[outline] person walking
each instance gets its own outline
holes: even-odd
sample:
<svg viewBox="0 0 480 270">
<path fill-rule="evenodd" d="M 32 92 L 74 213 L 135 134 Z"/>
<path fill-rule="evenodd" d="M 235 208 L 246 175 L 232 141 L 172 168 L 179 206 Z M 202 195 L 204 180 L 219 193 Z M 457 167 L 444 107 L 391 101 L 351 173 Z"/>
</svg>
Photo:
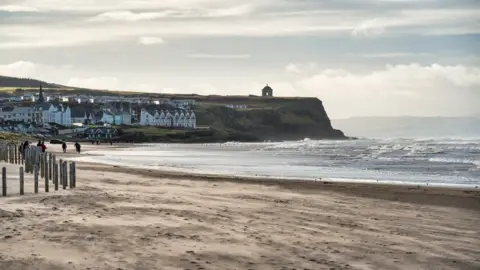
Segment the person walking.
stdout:
<svg viewBox="0 0 480 270">
<path fill-rule="evenodd" d="M 41 144 L 42 153 L 44 153 L 45 152 L 47 148 L 43 140 Z"/>
<path fill-rule="evenodd" d="M 80 154 L 81 150 L 81 145 L 77 142 L 75 142 L 75 147 L 78 154 Z"/>
<path fill-rule="evenodd" d="M 63 153 L 66 153 L 67 145 L 64 141 L 62 144 Z"/>
<path fill-rule="evenodd" d="M 29 146 L 29 143 L 27 139 L 22 145 L 22 158 L 25 159 L 25 156 L 26 150 Z"/>
<path fill-rule="evenodd" d="M 29 143 L 28 140 L 24 142 L 23 145 L 23 153 L 25 153 L 25 150 L 29 147 Z"/>
</svg>

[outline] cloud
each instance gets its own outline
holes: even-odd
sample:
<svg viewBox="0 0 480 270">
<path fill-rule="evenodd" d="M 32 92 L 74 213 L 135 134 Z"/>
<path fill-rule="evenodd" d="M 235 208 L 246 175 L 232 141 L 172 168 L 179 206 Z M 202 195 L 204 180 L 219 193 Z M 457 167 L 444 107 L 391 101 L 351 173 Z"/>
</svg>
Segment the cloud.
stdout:
<svg viewBox="0 0 480 270">
<path fill-rule="evenodd" d="M 427 53 L 419 53 L 399 52 L 391 52 L 389 53 L 380 53 L 362 54 L 358 54 L 356 55 L 361 57 L 368 58 L 393 58 L 412 57 L 416 57 L 416 58 L 420 57 L 431 56 L 431 54 Z M 355 56 L 355 54 L 348 54 L 351 56 Z"/>
<path fill-rule="evenodd" d="M 317 63 L 313 62 L 309 62 L 307 63 L 289 63 L 285 68 L 285 72 L 295 75 L 301 75 L 306 76 L 304 75 L 312 74 L 319 71 L 319 68 Z"/>
<path fill-rule="evenodd" d="M 158 37 L 140 37 L 138 41 L 140 44 L 145 45 L 149 45 L 164 44 L 165 42 L 162 38 Z"/>
<path fill-rule="evenodd" d="M 479 109 L 477 102 L 480 98 L 480 67 L 464 66 L 460 65 L 446 66 L 435 64 L 423 66 L 418 64 L 410 64 L 408 65 L 387 65 L 385 68 L 364 73 L 353 72 L 342 69 L 325 69 L 314 75 L 297 80 L 293 84 L 295 88 L 301 90 L 305 95 L 316 96 L 323 100 L 326 104 L 330 104 L 329 111 L 336 116 L 346 116 L 353 111 L 357 115 L 465 115 Z"/>
<path fill-rule="evenodd" d="M 68 86 L 79 87 L 89 88 L 96 89 L 102 89 L 115 90 L 119 88 L 120 84 L 120 82 L 118 78 L 114 77 L 92 77 L 84 78 L 74 77 L 69 79 L 67 84 Z"/>
<path fill-rule="evenodd" d="M 285 67 L 285 70 L 287 73 L 298 74 L 302 72 L 300 69 L 296 64 L 291 63 L 289 64 Z"/>
<path fill-rule="evenodd" d="M 16 77 L 29 77 L 35 74 L 36 68 L 38 65 L 28 61 L 18 61 L 10 64 L 0 65 L 0 75 Z"/>
<path fill-rule="evenodd" d="M 36 8 L 27 6 L 11 5 L 3 5 L 5 6 L 0 6 L 0 11 L 12 12 L 38 12 L 40 11 Z"/>
<path fill-rule="evenodd" d="M 245 59 L 251 58 L 251 55 L 247 54 L 190 54 L 186 56 L 190 58 L 205 59 L 228 59 L 232 60 Z"/>
<path fill-rule="evenodd" d="M 83 45 L 99 41 L 116 42 L 119 37 L 129 39 L 140 36 L 154 36 L 187 38 L 200 36 L 207 37 L 218 36 L 225 37 L 240 36 L 244 37 L 315 36 L 373 37 L 387 34 L 390 36 L 411 34 L 434 35 L 480 33 L 480 28 L 477 19 L 480 15 L 480 10 L 470 3 L 460 1 L 456 4 L 450 1 L 448 5 L 443 2 L 435 1 L 436 5 L 422 1 L 410 1 L 407 6 L 404 2 L 396 1 L 381 2 L 372 0 L 358 1 L 302 1 L 268 0 L 259 1 L 247 0 L 170 0 L 154 1 L 142 0 L 122 1 L 106 0 L 100 1 L 46 0 L 24 0 L 21 7 L 31 10 L 42 10 L 42 16 L 36 15 L 8 17 L 0 26 L 0 36 L 9 38 L 0 40 L 0 48 L 17 48 L 40 47 L 54 47 Z M 19 31 L 30 38 L 11 35 Z"/>
<path fill-rule="evenodd" d="M 158 19 L 165 16 L 165 13 L 155 12 L 146 12 L 136 13 L 129 11 L 113 11 L 109 12 L 106 12 L 89 19 L 89 21 L 94 22 L 117 21 L 133 22 Z"/>
<path fill-rule="evenodd" d="M 377 19 L 372 19 L 374 20 L 370 20 L 362 22 L 361 24 L 357 26 L 352 30 L 351 35 L 356 37 L 360 36 L 369 37 L 379 36 L 385 32 L 385 27 L 381 21 Z"/>
<path fill-rule="evenodd" d="M 88 19 L 88 21 L 93 22 L 121 21 L 128 22 L 150 21 L 162 18 L 181 18 L 185 19 L 192 18 L 217 18 L 241 16 L 250 13 L 253 9 L 252 5 L 248 4 L 225 8 L 207 9 L 197 8 L 167 9 L 159 11 L 149 12 L 133 12 L 129 10 L 115 11 L 108 11 Z"/>
</svg>

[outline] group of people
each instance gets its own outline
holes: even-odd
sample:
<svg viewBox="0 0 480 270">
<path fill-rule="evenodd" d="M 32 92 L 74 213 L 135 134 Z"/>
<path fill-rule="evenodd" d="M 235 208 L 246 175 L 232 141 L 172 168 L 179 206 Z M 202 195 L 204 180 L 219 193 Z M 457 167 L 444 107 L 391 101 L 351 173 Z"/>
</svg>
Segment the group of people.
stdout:
<svg viewBox="0 0 480 270">
<path fill-rule="evenodd" d="M 19 148 L 19 152 L 21 155 L 22 156 L 24 155 L 25 151 L 29 146 L 29 142 L 27 141 L 23 142 L 22 144 L 20 144 Z"/>
<path fill-rule="evenodd" d="M 81 145 L 77 142 L 75 142 L 74 146 L 76 150 L 76 152 L 80 154 L 81 150 Z M 66 153 L 67 145 L 64 141 L 62 144 L 62 146 L 63 152 Z"/>
<path fill-rule="evenodd" d="M 25 152 L 25 150 L 29 147 L 29 143 L 28 141 L 24 141 L 19 147 L 19 153 L 23 156 Z M 42 152 L 45 152 L 47 148 L 44 140 L 39 140 L 37 146 L 37 147 L 41 147 Z M 77 142 L 76 141 L 74 145 L 77 153 L 80 153 L 81 149 L 81 145 Z M 62 144 L 62 146 L 63 152 L 66 153 L 67 145 L 64 141 Z"/>
</svg>

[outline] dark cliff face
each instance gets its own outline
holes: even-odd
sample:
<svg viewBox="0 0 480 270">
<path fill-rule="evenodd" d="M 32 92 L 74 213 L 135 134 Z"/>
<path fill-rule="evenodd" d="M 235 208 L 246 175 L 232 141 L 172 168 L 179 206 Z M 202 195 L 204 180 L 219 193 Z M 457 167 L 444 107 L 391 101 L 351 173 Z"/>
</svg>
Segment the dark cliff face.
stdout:
<svg viewBox="0 0 480 270">
<path fill-rule="evenodd" d="M 275 99 L 271 99 L 271 104 L 265 108 L 242 110 L 236 110 L 219 106 L 214 106 L 198 111 L 197 115 L 198 125 L 208 125 L 219 128 L 254 136 L 260 140 L 300 140 L 307 137 L 313 139 L 342 139 L 346 138 L 342 131 L 333 128 L 321 101 L 315 98 L 304 98 L 291 100 L 279 99 L 275 103 Z"/>
</svg>

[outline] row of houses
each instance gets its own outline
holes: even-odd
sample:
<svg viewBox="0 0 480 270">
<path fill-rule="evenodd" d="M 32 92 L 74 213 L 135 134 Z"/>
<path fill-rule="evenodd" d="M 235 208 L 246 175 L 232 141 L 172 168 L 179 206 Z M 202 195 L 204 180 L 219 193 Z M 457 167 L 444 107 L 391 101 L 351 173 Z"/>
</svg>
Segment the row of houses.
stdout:
<svg viewBox="0 0 480 270">
<path fill-rule="evenodd" d="M 54 123 L 65 126 L 72 126 L 71 112 L 68 106 L 49 104 L 39 104 L 34 106 L 28 106 L 6 107 L 0 108 L 0 121 L 20 122 L 27 123 L 35 123 L 39 124 L 46 123 Z"/>
<path fill-rule="evenodd" d="M 196 114 L 192 111 L 178 111 L 178 110 L 171 112 L 167 110 L 152 110 L 142 109 L 140 116 L 140 125 L 158 126 L 165 127 L 175 127 L 192 128 L 196 128 Z"/>
<path fill-rule="evenodd" d="M 31 123 L 40 124 L 53 123 L 64 126 L 69 127 L 75 124 L 91 124 L 104 123 L 114 125 L 132 125 L 132 113 L 112 108 L 104 108 L 100 110 L 90 111 L 76 107 L 72 109 L 69 105 L 44 103 L 28 107 L 8 107 L 0 108 L 0 121 Z M 174 111 L 149 109 L 142 109 L 140 114 L 139 125 L 144 125 L 168 127 L 191 128 L 196 128 L 196 116 L 193 111 L 179 110 Z"/>
<path fill-rule="evenodd" d="M 148 105 L 169 105 L 178 109 L 192 109 L 196 106 L 196 101 L 192 99 L 179 99 L 173 100 L 166 98 L 137 97 L 108 96 L 99 96 L 77 95 L 62 95 L 52 94 L 48 95 L 44 95 L 45 102 L 53 102 L 77 104 L 105 104 L 122 102 L 124 103 Z M 20 102 L 25 101 L 37 102 L 40 98 L 38 94 L 24 94 L 20 96 L 13 96 L 4 98 L 0 98 L 0 101 Z"/>
</svg>

